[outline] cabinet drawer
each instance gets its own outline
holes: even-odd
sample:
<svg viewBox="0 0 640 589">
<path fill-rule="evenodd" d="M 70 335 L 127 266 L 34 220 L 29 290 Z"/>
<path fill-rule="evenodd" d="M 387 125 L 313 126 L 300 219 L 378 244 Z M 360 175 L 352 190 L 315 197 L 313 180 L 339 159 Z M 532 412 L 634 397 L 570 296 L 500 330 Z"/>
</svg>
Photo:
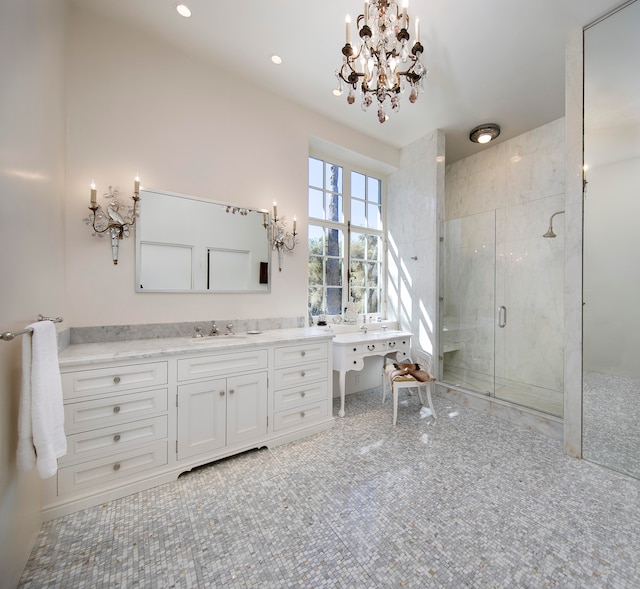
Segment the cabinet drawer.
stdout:
<svg viewBox="0 0 640 589">
<path fill-rule="evenodd" d="M 66 455 L 59 460 L 60 464 L 69 464 L 73 462 L 121 452 L 141 444 L 161 440 L 167 438 L 167 415 L 154 418 L 136 421 L 67 436 L 68 451 Z"/>
<path fill-rule="evenodd" d="M 61 376 L 65 400 L 106 392 L 118 392 L 134 388 L 162 385 L 167 383 L 167 363 L 162 361 L 157 363 L 141 364 L 65 373 Z"/>
<path fill-rule="evenodd" d="M 312 342 L 312 343 L 276 348 L 274 358 L 276 368 L 280 368 L 303 363 L 326 359 L 328 356 L 328 342 Z"/>
<path fill-rule="evenodd" d="M 167 441 L 121 453 L 115 456 L 98 459 L 58 469 L 58 496 L 92 487 L 100 491 L 110 487 L 117 486 L 121 480 L 131 477 L 140 478 L 140 473 L 166 464 L 168 456 Z"/>
<path fill-rule="evenodd" d="M 281 411 L 274 414 L 274 423 L 273 428 L 275 432 L 297 427 L 303 427 L 328 415 L 328 401 L 322 401 L 317 403 L 303 406 L 296 409 Z"/>
<path fill-rule="evenodd" d="M 326 379 L 328 374 L 328 366 L 327 362 L 316 362 L 295 367 L 278 369 L 274 371 L 275 388 L 298 386 L 304 383 L 320 379 Z"/>
<path fill-rule="evenodd" d="M 226 376 L 248 371 L 263 370 L 267 368 L 267 349 L 258 349 L 231 353 L 232 354 L 219 354 L 189 358 L 178 360 L 178 380 L 182 381 L 213 376 Z"/>
<path fill-rule="evenodd" d="M 276 390 L 274 396 L 274 408 L 276 411 L 299 407 L 303 405 L 328 399 L 328 381 L 322 381 L 288 389 Z"/>
<path fill-rule="evenodd" d="M 167 411 L 168 405 L 168 398 L 167 388 L 148 391 L 125 394 L 87 401 L 65 404 L 65 430 L 68 434 L 115 425 L 144 418 Z"/>
</svg>

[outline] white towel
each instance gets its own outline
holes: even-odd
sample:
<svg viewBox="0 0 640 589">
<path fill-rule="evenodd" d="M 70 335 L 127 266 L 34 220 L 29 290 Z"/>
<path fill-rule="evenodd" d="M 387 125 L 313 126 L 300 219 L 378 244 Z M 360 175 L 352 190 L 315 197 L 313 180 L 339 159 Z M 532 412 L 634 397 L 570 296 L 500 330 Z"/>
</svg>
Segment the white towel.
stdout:
<svg viewBox="0 0 640 589">
<path fill-rule="evenodd" d="M 17 464 L 19 471 L 29 471 L 36 465 L 40 478 L 49 478 L 57 473 L 57 459 L 67 453 L 67 446 L 64 428 L 64 413 L 62 389 L 58 361 L 56 332 L 54 324 L 50 321 L 41 321 L 28 326 L 32 333 L 27 332 L 23 337 L 22 354 L 22 388 L 20 402 L 18 431 Z"/>
</svg>

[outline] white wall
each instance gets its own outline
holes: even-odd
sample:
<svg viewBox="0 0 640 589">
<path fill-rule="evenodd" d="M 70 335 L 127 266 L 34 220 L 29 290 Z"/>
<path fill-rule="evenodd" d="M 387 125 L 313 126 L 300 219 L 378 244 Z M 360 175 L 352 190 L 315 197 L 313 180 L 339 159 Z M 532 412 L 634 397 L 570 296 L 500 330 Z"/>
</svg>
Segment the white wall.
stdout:
<svg viewBox="0 0 640 589">
<path fill-rule="evenodd" d="M 65 105 L 64 86 L 64 0 L 31 0 L 27 2 L 1 2 L 0 7 L 0 74 L 2 81 L 0 96 L 0 253 L 2 276 L 0 314 L 0 331 L 17 331 L 35 320 L 39 313 L 64 316 L 68 310 L 64 299 L 63 214 Z M 40 483 L 35 473 L 17 473 L 15 466 L 22 338 L 18 337 L 10 342 L 0 341 L 0 588 L 11 588 L 17 584 L 40 526 Z"/>
<path fill-rule="evenodd" d="M 637 359 L 637 352 L 640 348 L 640 332 L 638 323 L 640 294 L 640 235 L 637 222 L 640 217 L 640 201 L 637 188 L 640 184 L 640 158 L 633 158 L 611 164 L 590 167 L 587 174 L 588 180 L 584 206 L 584 338 L 583 361 L 585 370 L 640 378 L 640 366 Z"/>
<path fill-rule="evenodd" d="M 397 164 L 398 151 L 350 131 L 261 90 L 233 80 L 207 62 L 164 44 L 152 37 L 75 7 L 69 24 L 68 101 L 68 157 L 66 258 L 68 266 L 66 293 L 69 304 L 69 320 L 73 326 L 136 324 L 227 318 L 294 317 L 307 315 L 307 158 L 311 135 L 388 164 Z M 95 179 L 100 196 L 110 184 L 118 185 L 122 192 L 130 193 L 135 173 L 139 173 L 143 186 L 267 210 L 276 199 L 279 213 L 291 220 L 297 214 L 301 242 L 292 255 L 286 255 L 282 272 L 272 271 L 272 293 L 247 295 L 134 293 L 134 237 L 121 242 L 119 264 L 113 266 L 107 239 L 92 238 L 82 219 L 88 214 L 89 184 Z"/>
</svg>

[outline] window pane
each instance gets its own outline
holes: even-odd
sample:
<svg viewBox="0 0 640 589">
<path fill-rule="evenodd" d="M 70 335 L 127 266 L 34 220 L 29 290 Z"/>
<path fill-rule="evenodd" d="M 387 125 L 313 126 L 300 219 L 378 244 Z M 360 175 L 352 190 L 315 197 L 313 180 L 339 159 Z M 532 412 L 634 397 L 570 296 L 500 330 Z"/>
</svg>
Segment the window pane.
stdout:
<svg viewBox="0 0 640 589">
<path fill-rule="evenodd" d="M 309 157 L 309 185 L 317 187 L 323 189 L 323 172 L 324 162 L 315 158 Z"/>
<path fill-rule="evenodd" d="M 362 262 L 358 262 L 352 261 L 351 265 L 350 284 L 351 287 L 363 287 L 365 284 L 365 267 Z"/>
<path fill-rule="evenodd" d="M 327 287 L 327 296 L 325 308 L 324 313 L 331 315 L 338 315 L 342 313 L 342 288 L 337 288 Z"/>
<path fill-rule="evenodd" d="M 342 167 L 332 164 L 326 162 L 326 181 L 325 188 L 326 190 L 342 194 L 343 192 L 343 172 Z"/>
<path fill-rule="evenodd" d="M 323 303 L 323 288 L 309 288 L 308 295 L 309 307 L 309 311 L 312 316 L 315 316 L 323 313 L 324 304 Z"/>
<path fill-rule="evenodd" d="M 366 312 L 369 313 L 379 313 L 380 309 L 379 300 L 379 289 L 373 289 L 368 291 L 367 295 Z"/>
<path fill-rule="evenodd" d="M 367 201 L 377 204 L 381 204 L 381 181 L 375 178 L 367 177 Z"/>
<path fill-rule="evenodd" d="M 308 263 L 308 282 L 309 286 L 323 286 L 323 258 L 316 256 L 310 256 Z"/>
<path fill-rule="evenodd" d="M 362 174 L 355 172 L 351 172 L 351 197 L 360 198 L 358 199 L 364 200 L 366 199 L 365 182 L 366 177 Z"/>
<path fill-rule="evenodd" d="M 364 289 L 360 288 L 351 288 L 350 291 L 352 300 L 355 304 L 356 309 L 357 313 L 364 313 L 363 306 L 363 297 Z"/>
<path fill-rule="evenodd" d="M 326 254 L 330 256 L 343 257 L 343 234 L 341 230 L 335 229 L 326 229 L 326 239 L 327 247 Z"/>
<path fill-rule="evenodd" d="M 350 254 L 352 260 L 365 260 L 365 248 L 366 238 L 364 234 L 360 233 L 352 232 L 351 235 L 351 241 L 350 246 L 351 250 Z"/>
<path fill-rule="evenodd" d="M 313 225 L 309 225 L 308 230 L 308 244 L 309 254 L 320 255 L 324 255 L 324 228 Z"/>
<path fill-rule="evenodd" d="M 342 286 L 342 267 L 343 263 L 342 258 L 327 258 L 326 261 L 326 282 L 325 280 L 327 286 Z"/>
<path fill-rule="evenodd" d="M 368 227 L 379 230 L 383 229 L 382 228 L 381 209 L 381 205 L 368 204 L 367 207 Z"/>
<path fill-rule="evenodd" d="M 367 277 L 366 283 L 368 287 L 378 287 L 379 268 L 379 264 L 375 263 L 366 263 L 366 279 Z"/>
<path fill-rule="evenodd" d="M 371 235 L 367 235 L 367 260 L 379 260 L 382 258 L 381 253 L 381 247 L 382 243 L 381 239 L 377 236 Z"/>
<path fill-rule="evenodd" d="M 308 207 L 310 217 L 325 219 L 324 208 L 324 195 L 323 191 L 309 188 L 309 192 Z"/>
<path fill-rule="evenodd" d="M 343 211 L 343 200 L 341 196 L 335 194 L 327 193 L 327 209 L 325 218 L 330 221 L 339 222 L 344 222 Z"/>
<path fill-rule="evenodd" d="M 351 221 L 352 225 L 362 227 L 366 227 L 367 225 L 366 221 L 365 202 L 353 199 L 351 201 Z"/>
</svg>

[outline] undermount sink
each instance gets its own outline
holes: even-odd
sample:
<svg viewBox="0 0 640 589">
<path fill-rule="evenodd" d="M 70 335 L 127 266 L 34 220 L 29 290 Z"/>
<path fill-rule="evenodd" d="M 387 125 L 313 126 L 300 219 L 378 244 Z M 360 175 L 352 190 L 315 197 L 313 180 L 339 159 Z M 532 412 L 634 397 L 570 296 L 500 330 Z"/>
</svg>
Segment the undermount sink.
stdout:
<svg viewBox="0 0 640 589">
<path fill-rule="evenodd" d="M 212 343 L 218 341 L 228 341 L 234 339 L 246 339 L 246 335 L 232 334 L 219 334 L 221 335 L 212 336 L 192 337 L 189 339 L 190 343 L 197 344 Z"/>
</svg>

